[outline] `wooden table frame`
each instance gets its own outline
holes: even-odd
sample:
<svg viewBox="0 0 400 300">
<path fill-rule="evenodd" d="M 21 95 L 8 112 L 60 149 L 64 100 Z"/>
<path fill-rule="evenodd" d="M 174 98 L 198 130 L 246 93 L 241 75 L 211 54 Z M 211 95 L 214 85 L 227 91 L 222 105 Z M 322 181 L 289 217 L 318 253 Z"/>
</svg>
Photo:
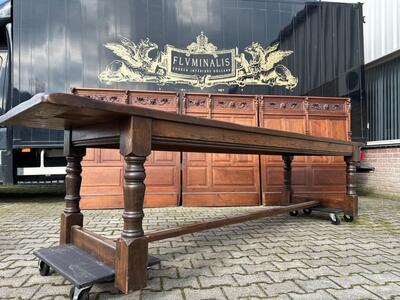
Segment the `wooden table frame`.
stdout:
<svg viewBox="0 0 400 300">
<path fill-rule="evenodd" d="M 115 269 L 115 285 L 124 293 L 145 287 L 147 280 L 148 243 L 181 235 L 278 214 L 326 204 L 333 205 L 343 209 L 346 214 L 357 217 L 356 172 L 356 164 L 359 159 L 359 150 L 360 144 L 260 128 L 255 128 L 217 121 L 179 115 L 121 104 L 104 102 L 67 94 L 38 95 L 14 108 L 0 118 L 1 125 L 64 129 L 64 150 L 67 161 L 65 207 L 61 217 L 60 244 L 72 243 L 87 251 Z M 284 198 L 286 206 L 272 208 L 237 216 L 153 232 L 145 233 L 142 225 L 145 188 L 144 182 L 145 176 L 144 163 L 151 150 L 251 154 L 281 155 L 284 162 Z M 83 215 L 79 207 L 82 166 L 81 162 L 87 147 L 118 148 L 123 156 L 126 164 L 124 172 L 124 194 L 123 229 L 120 238 L 116 241 L 104 238 L 83 228 Z M 347 165 L 347 192 L 343 201 L 320 199 L 302 199 L 293 195 L 291 184 L 291 165 L 294 155 L 320 155 L 343 156 Z"/>
</svg>

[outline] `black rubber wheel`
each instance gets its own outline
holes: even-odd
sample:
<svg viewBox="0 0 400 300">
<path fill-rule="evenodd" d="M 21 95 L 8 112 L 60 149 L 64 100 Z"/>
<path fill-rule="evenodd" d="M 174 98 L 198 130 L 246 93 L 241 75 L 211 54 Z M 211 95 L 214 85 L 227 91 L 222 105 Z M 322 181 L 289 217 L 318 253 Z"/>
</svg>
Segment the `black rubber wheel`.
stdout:
<svg viewBox="0 0 400 300">
<path fill-rule="evenodd" d="M 345 213 L 344 218 L 344 220 L 347 222 L 352 222 L 354 219 L 355 218 L 351 215 L 346 215 Z"/>
<path fill-rule="evenodd" d="M 298 215 L 298 211 L 296 210 L 295 211 L 291 211 L 289 214 L 291 215 L 289 216 L 297 216 Z"/>
<path fill-rule="evenodd" d="M 304 214 L 309 215 L 312 213 L 312 209 L 308 208 L 304 208 L 303 210 Z"/>
<path fill-rule="evenodd" d="M 89 300 L 89 289 L 85 289 L 87 290 L 83 290 L 80 294 L 78 298 L 78 300 Z"/>
<path fill-rule="evenodd" d="M 41 276 L 48 276 L 50 273 L 50 266 L 45 263 L 46 262 L 40 261 L 39 262 L 39 272 Z"/>
<path fill-rule="evenodd" d="M 78 297 L 78 300 L 89 300 L 89 294 L 90 288 L 87 289 L 83 290 L 82 290 Z M 71 287 L 69 295 L 70 300 L 72 300 L 74 299 L 75 287 Z"/>
<path fill-rule="evenodd" d="M 335 225 L 339 225 L 341 222 L 339 217 L 335 214 L 330 214 L 331 223 Z"/>
</svg>

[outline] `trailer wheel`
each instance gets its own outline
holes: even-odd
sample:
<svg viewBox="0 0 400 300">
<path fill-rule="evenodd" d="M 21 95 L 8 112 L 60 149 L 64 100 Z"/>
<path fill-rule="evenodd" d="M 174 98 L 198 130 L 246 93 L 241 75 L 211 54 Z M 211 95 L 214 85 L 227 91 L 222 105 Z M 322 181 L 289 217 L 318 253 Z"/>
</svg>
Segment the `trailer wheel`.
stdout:
<svg viewBox="0 0 400 300">
<path fill-rule="evenodd" d="M 345 213 L 344 218 L 344 220 L 347 222 L 352 222 L 354 219 L 355 218 L 351 215 L 346 215 Z"/>
<path fill-rule="evenodd" d="M 335 214 L 334 213 L 330 213 L 329 216 L 331 220 L 331 223 L 335 225 L 339 225 L 341 222 L 340 223 L 340 218 Z"/>
<path fill-rule="evenodd" d="M 304 208 L 303 210 L 304 214 L 309 215 L 312 213 L 312 209 L 308 208 Z"/>
<path fill-rule="evenodd" d="M 50 266 L 48 264 L 41 260 L 39 260 L 38 264 L 39 272 L 41 276 L 48 276 L 50 273 Z"/>
<path fill-rule="evenodd" d="M 296 210 L 295 211 L 291 211 L 289 214 L 291 215 L 289 216 L 297 216 L 298 215 L 298 211 Z"/>
</svg>

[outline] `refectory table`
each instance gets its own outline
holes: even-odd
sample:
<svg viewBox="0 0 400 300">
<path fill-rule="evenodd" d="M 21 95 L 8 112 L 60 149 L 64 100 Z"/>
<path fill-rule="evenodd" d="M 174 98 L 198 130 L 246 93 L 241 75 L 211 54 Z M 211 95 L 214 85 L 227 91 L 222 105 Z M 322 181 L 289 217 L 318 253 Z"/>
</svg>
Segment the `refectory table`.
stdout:
<svg viewBox="0 0 400 300">
<path fill-rule="evenodd" d="M 136 107 L 125 104 L 105 102 L 69 94 L 55 93 L 46 95 L 41 93 L 12 109 L 0 118 L 0 125 L 60 129 L 64 130 L 64 152 L 67 159 L 65 209 L 61 216 L 60 244 L 72 244 L 88 252 L 96 258 L 115 270 L 115 285 L 124 293 L 146 287 L 147 277 L 148 243 L 181 235 L 283 213 L 314 207 L 318 205 L 342 209 L 347 216 L 357 217 L 356 172 L 356 164 L 359 160 L 359 148 L 361 144 L 268 129 L 251 127 Z M 286 206 L 275 207 L 241 215 L 163 230 L 144 233 L 142 225 L 145 187 L 144 183 L 145 173 L 144 163 L 151 150 L 224 153 L 281 155 L 284 162 L 284 198 Z M 124 174 L 124 197 L 123 226 L 121 237 L 115 241 L 102 237 L 83 228 L 83 215 L 80 210 L 81 162 L 87 147 L 110 148 L 120 149 L 126 163 Z M 343 156 L 347 165 L 347 191 L 343 199 L 303 198 L 294 196 L 291 187 L 291 165 L 294 155 Z"/>
</svg>

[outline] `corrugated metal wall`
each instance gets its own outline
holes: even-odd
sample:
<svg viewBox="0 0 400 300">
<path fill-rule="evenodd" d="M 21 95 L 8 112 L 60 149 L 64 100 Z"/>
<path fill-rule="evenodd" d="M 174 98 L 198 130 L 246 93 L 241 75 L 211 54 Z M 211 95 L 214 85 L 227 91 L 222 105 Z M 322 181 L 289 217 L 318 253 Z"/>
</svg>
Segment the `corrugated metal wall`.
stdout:
<svg viewBox="0 0 400 300">
<path fill-rule="evenodd" d="M 364 53 L 365 63 L 371 62 L 399 49 L 400 49 L 400 18 L 398 17 L 400 14 L 400 0 L 321 0 L 325 2 L 334 2 L 355 3 L 359 2 L 363 4 L 363 15 L 365 16 L 364 33 Z"/>
<path fill-rule="evenodd" d="M 368 118 L 369 130 L 368 141 L 375 141 L 400 139 L 400 61 L 400 56 L 391 61 L 366 70 L 365 74 L 366 84 L 366 91 L 368 107 Z"/>
</svg>

